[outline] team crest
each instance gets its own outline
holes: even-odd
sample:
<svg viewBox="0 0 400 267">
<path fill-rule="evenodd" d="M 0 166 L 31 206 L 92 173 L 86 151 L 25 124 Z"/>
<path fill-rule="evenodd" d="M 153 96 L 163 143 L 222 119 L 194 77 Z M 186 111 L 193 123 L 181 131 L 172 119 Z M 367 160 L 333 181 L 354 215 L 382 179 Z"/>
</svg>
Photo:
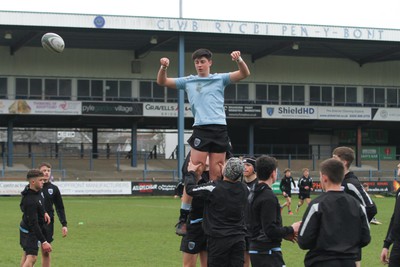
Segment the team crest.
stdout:
<svg viewBox="0 0 400 267">
<path fill-rule="evenodd" d="M 194 146 L 196 147 L 200 145 L 201 141 L 199 138 L 195 138 L 194 142 Z"/>
<path fill-rule="evenodd" d="M 272 116 L 274 112 L 274 108 L 272 107 L 270 107 L 266 109 L 267 114 L 270 116 Z"/>
<path fill-rule="evenodd" d="M 192 242 L 192 241 L 188 243 L 188 246 L 189 250 L 193 250 L 194 249 L 196 244 L 194 243 L 196 242 Z"/>
<path fill-rule="evenodd" d="M 48 192 L 51 196 L 53 193 L 53 189 L 51 188 L 50 189 L 49 187 Z"/>
</svg>

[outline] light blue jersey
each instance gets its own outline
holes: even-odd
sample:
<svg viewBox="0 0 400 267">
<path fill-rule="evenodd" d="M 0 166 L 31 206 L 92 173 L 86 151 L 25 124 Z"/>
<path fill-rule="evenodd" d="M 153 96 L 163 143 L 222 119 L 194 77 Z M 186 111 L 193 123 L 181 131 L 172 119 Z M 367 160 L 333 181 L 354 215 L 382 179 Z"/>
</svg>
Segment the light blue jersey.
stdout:
<svg viewBox="0 0 400 267">
<path fill-rule="evenodd" d="M 230 82 L 229 73 L 225 73 L 221 74 L 211 74 L 207 77 L 200 77 L 197 75 L 192 75 L 185 77 L 175 79 L 177 89 L 181 89 L 187 91 L 188 98 L 194 118 L 195 118 L 193 126 L 216 124 L 221 125 L 226 125 L 226 117 L 224 105 L 224 92 L 225 88 Z"/>
</svg>

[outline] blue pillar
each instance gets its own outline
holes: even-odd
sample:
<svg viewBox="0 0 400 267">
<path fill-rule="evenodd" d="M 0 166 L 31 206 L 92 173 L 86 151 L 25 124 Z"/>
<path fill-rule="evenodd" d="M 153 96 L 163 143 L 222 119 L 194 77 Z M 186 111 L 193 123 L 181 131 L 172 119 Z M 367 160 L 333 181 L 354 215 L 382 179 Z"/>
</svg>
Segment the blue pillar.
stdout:
<svg viewBox="0 0 400 267">
<path fill-rule="evenodd" d="M 131 167 L 137 167 L 137 124 L 135 121 L 132 125 L 131 132 L 131 147 L 132 151 L 131 156 Z"/>
<path fill-rule="evenodd" d="M 8 122 L 7 135 L 7 166 L 9 167 L 13 167 L 13 122 L 11 121 Z"/>
<path fill-rule="evenodd" d="M 184 123 L 184 91 L 182 90 L 178 90 L 178 158 L 178 164 L 177 169 L 180 170 L 183 165 L 184 159 L 185 158 L 184 151 L 184 128 L 185 130 Z M 180 77 L 184 76 L 184 36 L 180 34 L 179 39 L 179 65 L 178 76 Z M 182 180 L 182 174 L 179 170 L 178 172 L 178 176 L 179 180 Z"/>
<path fill-rule="evenodd" d="M 249 138 L 248 139 L 248 154 L 250 155 L 254 155 L 254 126 L 255 125 L 251 124 L 248 129 Z"/>
</svg>

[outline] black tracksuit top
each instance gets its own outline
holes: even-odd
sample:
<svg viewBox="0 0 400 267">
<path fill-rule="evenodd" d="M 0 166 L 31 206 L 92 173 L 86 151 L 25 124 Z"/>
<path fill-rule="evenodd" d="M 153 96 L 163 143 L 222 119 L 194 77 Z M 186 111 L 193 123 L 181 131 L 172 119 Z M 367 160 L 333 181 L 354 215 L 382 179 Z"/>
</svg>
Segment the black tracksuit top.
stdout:
<svg viewBox="0 0 400 267">
<path fill-rule="evenodd" d="M 246 185 L 238 181 L 238 182 L 219 181 L 196 185 L 195 173 L 189 172 L 185 178 L 185 186 L 187 194 L 194 197 L 200 197 L 204 199 L 205 203 L 203 221 L 203 228 L 206 235 L 216 238 L 221 237 L 227 237 L 232 236 L 245 235 L 245 209 L 247 204 L 248 190 Z"/>
<path fill-rule="evenodd" d="M 319 196 L 310 202 L 304 215 L 303 214 L 302 224 L 299 230 L 298 241 L 300 248 L 309 250 L 306 255 L 305 260 L 305 266 L 310 266 L 317 262 L 341 259 L 356 259 L 361 247 L 367 246 L 371 239 L 369 225 L 365 208 L 353 197 L 342 191 L 329 191 Z"/>
<path fill-rule="evenodd" d="M 38 240 L 42 242 L 42 243 L 46 241 L 44 234 L 43 236 L 42 228 L 44 224 L 44 214 L 43 197 L 41 191 L 35 191 L 27 187 L 21 192 L 22 198 L 20 204 L 20 208 L 23 213 L 22 219 L 20 225 L 21 228 L 27 230 L 31 233 L 33 232 L 36 236 Z"/>
<path fill-rule="evenodd" d="M 292 227 L 282 226 L 282 221 L 280 205 L 278 199 L 269 185 L 262 183 L 258 183 L 255 188 L 254 195 L 250 205 L 251 210 L 250 229 L 250 250 L 258 251 L 261 252 L 268 251 L 273 248 L 281 247 L 282 238 L 294 232 Z"/>
<path fill-rule="evenodd" d="M 53 205 L 55 206 L 57 214 L 62 225 L 63 226 L 67 226 L 67 222 L 65 212 L 65 210 L 61 194 L 59 188 L 55 185 L 50 182 L 46 182 L 48 183 L 44 183 L 42 191 L 44 194 L 45 202 L 44 200 L 45 208 L 46 212 L 48 213 L 52 220 L 53 222 L 54 218 L 54 210 Z"/>
</svg>

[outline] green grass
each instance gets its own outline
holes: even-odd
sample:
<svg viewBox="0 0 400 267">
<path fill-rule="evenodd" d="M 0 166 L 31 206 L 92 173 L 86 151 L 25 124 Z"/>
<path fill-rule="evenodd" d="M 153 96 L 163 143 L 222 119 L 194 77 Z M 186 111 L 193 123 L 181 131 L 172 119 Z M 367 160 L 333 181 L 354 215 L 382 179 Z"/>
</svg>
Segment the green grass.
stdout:
<svg viewBox="0 0 400 267">
<path fill-rule="evenodd" d="M 53 242 L 52 265 L 59 267 L 103 267 L 107 266 L 120 267 L 137 266 L 144 267 L 148 266 L 163 267 L 181 266 L 180 239 L 174 232 L 174 226 L 178 217 L 180 201 L 171 197 L 64 197 L 69 227 L 68 237 L 62 239 L 60 223 L 56 222 L 55 235 L 55 241 Z M 0 252 L 0 266 L 5 267 L 19 266 L 22 250 L 19 245 L 19 231 L 18 227 L 21 217 L 19 207 L 20 197 L 0 197 L 0 204 L 2 215 L 0 222 Z M 371 225 L 372 243 L 363 250 L 363 267 L 370 267 L 380 266 L 379 257 L 383 242 L 394 206 L 394 197 L 374 198 L 379 210 L 377 217 L 384 225 Z M 288 267 L 303 266 L 305 251 L 300 250 L 297 245 L 284 240 L 283 245 L 284 258 Z M 293 222 L 301 219 L 301 215 L 305 209 L 304 205 L 299 213 L 289 217 L 284 210 L 283 215 L 284 224 L 289 225 Z M 36 266 L 40 266 L 40 256 Z M 296 195 L 293 199 L 294 204 L 297 200 Z"/>
</svg>

